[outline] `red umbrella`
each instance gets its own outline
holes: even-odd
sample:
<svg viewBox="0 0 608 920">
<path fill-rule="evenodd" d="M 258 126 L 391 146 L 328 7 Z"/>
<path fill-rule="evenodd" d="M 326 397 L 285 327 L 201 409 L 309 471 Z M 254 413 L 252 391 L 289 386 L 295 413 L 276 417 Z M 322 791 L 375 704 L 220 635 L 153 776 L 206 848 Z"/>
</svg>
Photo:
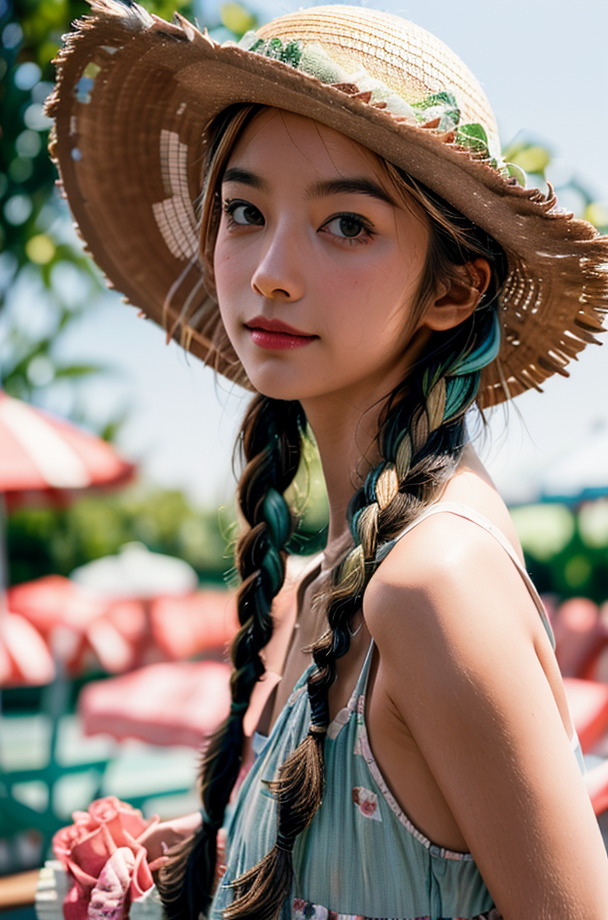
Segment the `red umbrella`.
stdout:
<svg viewBox="0 0 608 920">
<path fill-rule="evenodd" d="M 98 437 L 83 431 L 68 422 L 29 405 L 0 392 L 0 441 L 2 448 L 0 455 L 0 492 L 11 494 L 29 492 L 45 492 L 61 496 L 62 492 L 91 487 L 122 484 L 133 476 L 135 466 L 119 457 L 111 446 Z"/>
<path fill-rule="evenodd" d="M 55 501 L 61 501 L 74 490 L 97 486 L 119 485 L 133 476 L 136 467 L 118 456 L 112 447 L 96 436 L 84 432 L 68 422 L 17 400 L 0 391 L 0 490 L 13 505 L 28 494 L 46 495 Z M 0 501 L 0 684 L 19 682 L 33 683 L 49 681 L 53 674 L 52 659 L 41 654 L 35 657 L 39 664 L 37 681 L 29 665 L 22 664 L 33 660 L 28 654 L 34 647 L 21 615 L 8 613 L 2 598 L 6 582 L 3 573 L 5 561 L 2 545 L 2 505 Z"/>
<path fill-rule="evenodd" d="M 1 620 L 0 639 L 0 686 L 8 686 L 16 684 L 42 685 L 50 682 L 55 675 L 55 666 L 47 644 L 35 627 L 23 616 L 2 608 L 3 604 L 0 596 L 0 616 Z"/>
</svg>

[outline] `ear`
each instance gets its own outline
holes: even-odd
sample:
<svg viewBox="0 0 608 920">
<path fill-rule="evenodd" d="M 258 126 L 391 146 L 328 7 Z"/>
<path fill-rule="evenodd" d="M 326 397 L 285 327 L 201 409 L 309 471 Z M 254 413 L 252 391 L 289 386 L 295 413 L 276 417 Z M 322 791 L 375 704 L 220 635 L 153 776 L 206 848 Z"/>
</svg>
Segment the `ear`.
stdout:
<svg viewBox="0 0 608 920">
<path fill-rule="evenodd" d="M 479 258 L 458 267 L 458 275 L 452 282 L 447 290 L 443 289 L 427 308 L 421 320 L 420 325 L 434 331 L 445 331 L 459 325 L 473 313 L 480 301 L 491 280 L 491 269 L 487 260 L 483 258 Z"/>
</svg>

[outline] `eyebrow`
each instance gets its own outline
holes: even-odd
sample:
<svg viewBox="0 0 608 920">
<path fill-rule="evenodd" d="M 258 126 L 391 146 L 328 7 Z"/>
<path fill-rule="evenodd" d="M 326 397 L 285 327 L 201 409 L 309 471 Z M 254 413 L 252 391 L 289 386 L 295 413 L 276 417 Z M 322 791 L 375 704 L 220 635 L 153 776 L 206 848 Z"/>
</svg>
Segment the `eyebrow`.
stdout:
<svg viewBox="0 0 608 920">
<path fill-rule="evenodd" d="M 306 194 L 308 198 L 313 199 L 346 193 L 359 194 L 378 199 L 393 206 L 394 202 L 386 191 L 377 183 L 365 177 L 350 177 L 350 178 L 331 180 L 321 180 L 313 185 Z"/>
<path fill-rule="evenodd" d="M 310 200 L 342 194 L 360 194 L 377 199 L 394 206 L 395 202 L 379 184 L 365 177 L 352 177 L 348 178 L 318 181 L 308 189 L 306 197 Z M 266 193 L 270 191 L 268 184 L 259 176 L 239 167 L 231 167 L 224 173 L 223 182 L 237 182 Z"/>
<path fill-rule="evenodd" d="M 237 182 L 267 193 L 270 190 L 268 184 L 260 177 L 242 168 L 236 167 L 231 167 L 225 171 L 222 181 L 223 183 L 232 182 Z"/>
</svg>

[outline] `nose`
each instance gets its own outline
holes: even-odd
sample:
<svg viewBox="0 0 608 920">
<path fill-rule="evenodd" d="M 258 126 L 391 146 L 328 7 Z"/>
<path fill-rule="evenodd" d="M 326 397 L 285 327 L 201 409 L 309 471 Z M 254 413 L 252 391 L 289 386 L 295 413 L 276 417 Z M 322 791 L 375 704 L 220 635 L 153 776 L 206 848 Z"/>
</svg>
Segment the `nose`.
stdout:
<svg viewBox="0 0 608 920">
<path fill-rule="evenodd" d="M 298 301 L 304 294 L 305 287 L 304 272 L 304 257 L 302 242 L 297 239 L 293 228 L 283 226 L 278 226 L 269 240 L 251 279 L 252 288 L 258 294 L 268 299 L 288 303 Z"/>
</svg>

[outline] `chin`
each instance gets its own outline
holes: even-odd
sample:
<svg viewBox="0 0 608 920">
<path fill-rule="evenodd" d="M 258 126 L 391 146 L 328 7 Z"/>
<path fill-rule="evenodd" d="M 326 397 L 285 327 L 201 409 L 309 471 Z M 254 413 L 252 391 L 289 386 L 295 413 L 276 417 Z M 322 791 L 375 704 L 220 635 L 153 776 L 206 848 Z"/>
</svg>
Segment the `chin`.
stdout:
<svg viewBox="0 0 608 920">
<path fill-rule="evenodd" d="M 262 368 L 258 365 L 246 369 L 249 381 L 256 391 L 269 398 L 288 401 L 301 400 L 309 396 L 314 388 L 310 380 L 303 381 L 300 375 L 294 372 L 293 368 L 274 369 Z"/>
<path fill-rule="evenodd" d="M 301 388 L 294 384 L 294 382 L 289 383 L 283 382 L 263 380 L 258 382 L 250 377 L 250 381 L 257 391 L 261 394 L 272 399 L 288 401 L 300 401 L 306 397 Z"/>
</svg>

